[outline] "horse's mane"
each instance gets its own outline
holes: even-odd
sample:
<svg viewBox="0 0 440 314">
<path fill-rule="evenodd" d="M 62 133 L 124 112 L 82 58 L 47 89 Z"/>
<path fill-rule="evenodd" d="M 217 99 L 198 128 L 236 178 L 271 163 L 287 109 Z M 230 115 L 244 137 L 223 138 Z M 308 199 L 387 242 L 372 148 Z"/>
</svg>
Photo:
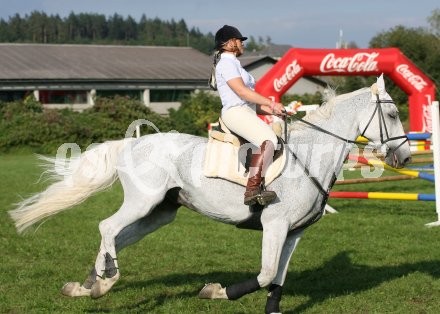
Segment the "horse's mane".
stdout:
<svg viewBox="0 0 440 314">
<path fill-rule="evenodd" d="M 371 88 L 369 87 L 363 88 L 346 94 L 336 95 L 336 91 L 329 87 L 325 89 L 323 96 L 323 103 L 316 110 L 308 112 L 303 119 L 308 122 L 316 124 L 324 120 L 328 120 L 330 118 L 334 108 L 336 105 L 341 103 L 358 95 L 362 94 L 366 92 L 375 92 L 375 83 Z M 300 123 L 295 123 L 288 128 L 291 130 L 298 130 L 307 126 Z"/>
</svg>

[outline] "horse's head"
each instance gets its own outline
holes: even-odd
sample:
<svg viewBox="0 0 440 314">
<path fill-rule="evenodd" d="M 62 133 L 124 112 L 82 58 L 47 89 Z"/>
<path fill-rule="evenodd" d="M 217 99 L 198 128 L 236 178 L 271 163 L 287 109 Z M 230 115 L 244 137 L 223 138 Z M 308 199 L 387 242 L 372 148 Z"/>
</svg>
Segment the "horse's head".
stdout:
<svg viewBox="0 0 440 314">
<path fill-rule="evenodd" d="M 382 151 L 386 152 L 385 162 L 389 165 L 395 168 L 401 168 L 411 161 L 411 157 L 410 148 L 398 115 L 398 110 L 394 102 L 385 89 L 385 84 L 382 74 L 377 80 L 377 82 L 371 86 L 371 101 L 368 106 L 367 113 L 362 117 L 359 126 L 361 134 L 367 138 L 377 146 L 380 146 Z"/>
</svg>

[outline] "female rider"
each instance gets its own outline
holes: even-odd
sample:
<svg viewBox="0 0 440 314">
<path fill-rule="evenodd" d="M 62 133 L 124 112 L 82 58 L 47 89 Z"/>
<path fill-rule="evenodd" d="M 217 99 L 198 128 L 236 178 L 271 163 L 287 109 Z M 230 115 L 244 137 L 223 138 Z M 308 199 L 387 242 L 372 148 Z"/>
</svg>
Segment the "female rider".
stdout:
<svg viewBox="0 0 440 314">
<path fill-rule="evenodd" d="M 244 197 L 244 203 L 251 206 L 257 202 L 266 204 L 274 200 L 277 196 L 275 192 L 261 189 L 262 183 L 266 170 L 273 161 L 274 151 L 278 141 L 273 129 L 260 119 L 256 114 L 269 114 L 282 115 L 284 111 L 283 105 L 268 98 L 254 91 L 255 80 L 241 65 L 237 58 L 243 54 L 244 50 L 243 42 L 248 38 L 243 36 L 236 27 L 225 25 L 215 33 L 215 56 L 214 60 L 215 80 L 222 103 L 221 117 L 227 128 L 260 148 L 252 157 L 249 176 Z"/>
</svg>

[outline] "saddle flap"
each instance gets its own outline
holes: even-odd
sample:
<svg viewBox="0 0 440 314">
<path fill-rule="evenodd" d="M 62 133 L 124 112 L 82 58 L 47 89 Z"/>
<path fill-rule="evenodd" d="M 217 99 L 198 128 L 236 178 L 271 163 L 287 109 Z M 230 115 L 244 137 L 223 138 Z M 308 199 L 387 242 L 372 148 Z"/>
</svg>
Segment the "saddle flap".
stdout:
<svg viewBox="0 0 440 314">
<path fill-rule="evenodd" d="M 226 141 L 219 141 L 214 137 L 219 134 L 214 133 L 214 136 L 210 136 L 208 142 L 206 150 L 204 163 L 203 172 L 206 177 L 214 177 L 221 178 L 246 186 L 249 173 L 249 167 L 252 154 L 252 147 L 248 145 L 235 145 Z M 280 141 L 281 145 L 279 150 L 276 150 L 274 161 L 269 167 L 266 173 L 265 180 L 266 186 L 279 176 L 284 168 L 287 159 L 282 141 Z M 227 134 L 217 131 L 210 131 L 212 132 L 217 132 L 225 137 L 232 134 Z"/>
</svg>

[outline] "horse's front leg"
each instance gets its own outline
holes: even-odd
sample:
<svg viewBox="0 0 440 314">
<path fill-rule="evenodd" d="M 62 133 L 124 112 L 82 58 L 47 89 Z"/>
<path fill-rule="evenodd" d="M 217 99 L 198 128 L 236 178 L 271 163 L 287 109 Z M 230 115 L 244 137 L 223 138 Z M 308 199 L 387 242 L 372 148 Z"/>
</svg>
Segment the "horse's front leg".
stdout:
<svg viewBox="0 0 440 314">
<path fill-rule="evenodd" d="M 236 300 L 245 295 L 256 291 L 271 284 L 277 275 L 280 258 L 286 238 L 288 230 L 288 225 L 286 222 L 277 219 L 264 224 L 262 250 L 262 267 L 260 273 L 255 277 L 244 282 L 235 284 L 224 288 L 219 284 L 208 284 L 200 291 L 199 296 L 201 298 L 216 299 L 223 299 Z"/>
<path fill-rule="evenodd" d="M 289 264 L 291 257 L 299 242 L 304 231 L 301 231 L 297 233 L 291 233 L 287 236 L 280 259 L 278 270 L 277 274 L 269 288 L 269 293 L 267 299 L 265 313 L 267 314 L 280 312 L 279 308 L 282 294 L 282 287 L 285 281 Z"/>
</svg>

